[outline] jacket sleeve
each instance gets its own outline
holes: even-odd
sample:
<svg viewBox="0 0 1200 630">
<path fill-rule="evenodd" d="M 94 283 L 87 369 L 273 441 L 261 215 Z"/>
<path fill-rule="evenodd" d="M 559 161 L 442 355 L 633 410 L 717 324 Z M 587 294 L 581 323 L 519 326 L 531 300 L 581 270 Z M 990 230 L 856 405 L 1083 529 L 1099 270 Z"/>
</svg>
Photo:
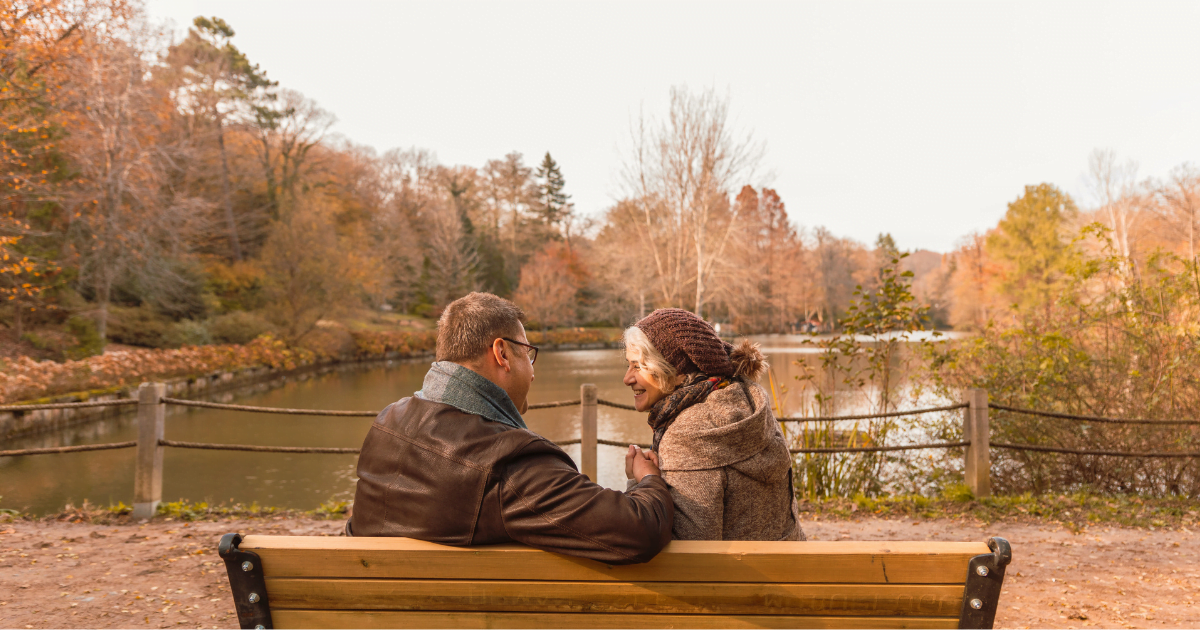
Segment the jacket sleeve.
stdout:
<svg viewBox="0 0 1200 630">
<path fill-rule="evenodd" d="M 572 461 L 564 452 L 548 443 L 535 441 L 524 448 L 507 462 L 500 481 L 501 513 L 508 536 L 516 541 L 544 550 L 592 559 L 611 564 L 628 564 L 646 562 L 655 556 L 671 539 L 674 510 L 666 483 L 659 475 L 649 476 L 626 493 L 605 489 L 577 471 Z"/>
<path fill-rule="evenodd" d="M 676 510 L 674 532 L 679 539 L 694 540 L 722 540 L 724 529 L 723 517 L 724 513 L 725 472 L 723 468 L 689 471 L 668 471 L 664 472 Z"/>
</svg>

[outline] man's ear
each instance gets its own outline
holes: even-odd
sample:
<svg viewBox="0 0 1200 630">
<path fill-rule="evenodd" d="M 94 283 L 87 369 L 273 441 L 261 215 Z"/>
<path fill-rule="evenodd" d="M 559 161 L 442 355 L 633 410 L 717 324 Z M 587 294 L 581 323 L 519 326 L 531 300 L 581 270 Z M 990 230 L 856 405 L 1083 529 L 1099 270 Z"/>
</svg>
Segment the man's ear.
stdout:
<svg viewBox="0 0 1200 630">
<path fill-rule="evenodd" d="M 490 351 L 493 359 L 503 369 L 507 372 L 511 370 L 510 361 L 507 355 L 507 346 L 503 339 L 497 338 L 494 341 Z"/>
</svg>

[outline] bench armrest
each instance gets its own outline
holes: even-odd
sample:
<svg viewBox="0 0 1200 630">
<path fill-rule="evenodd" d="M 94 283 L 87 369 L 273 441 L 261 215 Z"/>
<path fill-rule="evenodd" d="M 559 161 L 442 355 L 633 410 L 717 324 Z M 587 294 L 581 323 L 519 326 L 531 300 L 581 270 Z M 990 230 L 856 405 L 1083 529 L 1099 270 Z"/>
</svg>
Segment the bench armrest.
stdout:
<svg viewBox="0 0 1200 630">
<path fill-rule="evenodd" d="M 228 575 L 236 611 L 241 628 L 273 628 L 264 574 L 260 557 L 256 553 L 239 549 L 242 538 L 240 534 L 230 532 L 221 538 L 218 549 L 220 557 L 224 560 Z"/>
<path fill-rule="evenodd" d="M 975 556 L 969 562 L 959 623 L 959 628 L 993 628 L 1006 567 L 1011 561 L 1011 546 L 1005 538 L 993 537 L 988 540 L 987 544 L 992 553 Z"/>
</svg>

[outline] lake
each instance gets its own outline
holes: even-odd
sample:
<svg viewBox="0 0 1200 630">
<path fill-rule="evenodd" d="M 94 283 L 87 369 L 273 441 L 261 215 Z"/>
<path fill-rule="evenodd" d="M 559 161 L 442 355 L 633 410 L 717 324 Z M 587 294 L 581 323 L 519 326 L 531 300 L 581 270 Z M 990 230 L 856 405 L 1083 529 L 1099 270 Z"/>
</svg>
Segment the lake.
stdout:
<svg viewBox="0 0 1200 630">
<path fill-rule="evenodd" d="M 354 490 L 356 455 L 256 453 L 166 448 L 164 460 L 163 499 L 264 505 L 310 510 L 328 500 L 351 500 Z M 80 504 L 86 499 L 95 505 L 132 504 L 134 449 L 0 458 L 0 506 L 41 514 L 57 511 L 68 503 Z M 165 432 L 167 440 L 285 446 L 360 447 L 373 419 L 261 414 L 205 409 L 168 407 Z M 336 410 L 377 410 L 420 389 L 429 360 L 394 362 L 367 369 L 328 373 L 268 391 L 233 395 L 233 404 Z M 601 398 L 631 405 L 631 391 L 621 383 L 625 368 L 622 350 L 547 351 L 539 356 L 530 397 L 532 403 L 577 399 L 582 383 L 595 383 Z M 767 352 L 784 415 L 801 413 L 799 396 L 783 394 L 784 385 L 795 389 L 795 376 L 804 371 L 794 361 L 815 364 L 814 348 L 802 343 L 806 336 L 754 336 Z M 136 416 L 131 414 L 42 436 L 7 442 L 3 449 L 30 448 L 136 440 Z M 598 435 L 603 439 L 648 443 L 652 436 L 642 413 L 599 406 Z M 529 428 L 552 440 L 577 439 L 580 431 L 579 406 L 529 411 L 525 418 Z M 600 445 L 597 481 L 609 488 L 625 488 L 623 449 Z M 838 413 L 857 412 L 858 406 L 849 396 Z M 579 445 L 564 448 L 579 463 Z M 771 388 L 771 379 L 763 378 L 763 384 Z"/>
</svg>

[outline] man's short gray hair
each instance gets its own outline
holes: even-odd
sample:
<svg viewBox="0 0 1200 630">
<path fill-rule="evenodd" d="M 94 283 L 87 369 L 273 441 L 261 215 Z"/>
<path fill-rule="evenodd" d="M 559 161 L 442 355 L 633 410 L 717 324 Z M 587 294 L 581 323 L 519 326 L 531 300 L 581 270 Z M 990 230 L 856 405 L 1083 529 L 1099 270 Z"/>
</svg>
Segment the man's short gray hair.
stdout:
<svg viewBox="0 0 1200 630">
<path fill-rule="evenodd" d="M 489 293 L 473 292 L 450 303 L 443 312 L 438 321 L 435 357 L 436 361 L 467 362 L 478 358 L 494 343 L 495 339 L 505 337 L 516 338 L 521 334 L 526 316 L 520 308 L 511 302 Z"/>
</svg>

